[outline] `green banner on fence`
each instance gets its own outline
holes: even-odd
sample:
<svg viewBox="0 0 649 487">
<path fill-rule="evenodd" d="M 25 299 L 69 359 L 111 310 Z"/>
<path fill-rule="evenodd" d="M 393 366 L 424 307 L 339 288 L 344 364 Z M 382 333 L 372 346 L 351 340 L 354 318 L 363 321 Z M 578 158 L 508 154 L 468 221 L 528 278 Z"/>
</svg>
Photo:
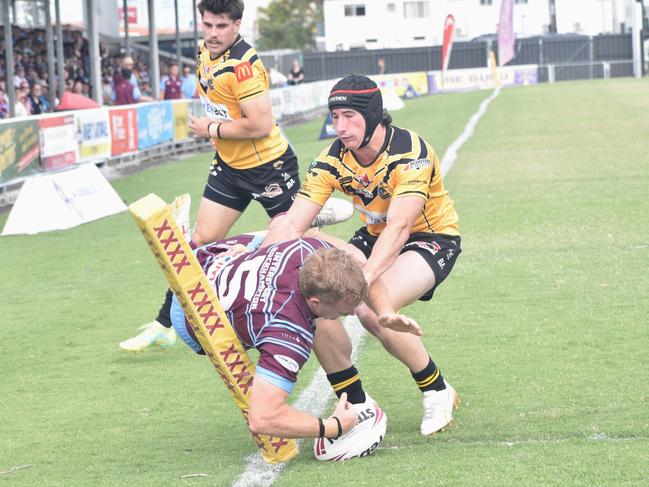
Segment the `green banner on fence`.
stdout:
<svg viewBox="0 0 649 487">
<path fill-rule="evenodd" d="M 13 179 L 28 176 L 38 172 L 40 159 L 38 121 L 35 120 L 5 123 L 0 125 L 0 183 L 4 183 Z"/>
</svg>

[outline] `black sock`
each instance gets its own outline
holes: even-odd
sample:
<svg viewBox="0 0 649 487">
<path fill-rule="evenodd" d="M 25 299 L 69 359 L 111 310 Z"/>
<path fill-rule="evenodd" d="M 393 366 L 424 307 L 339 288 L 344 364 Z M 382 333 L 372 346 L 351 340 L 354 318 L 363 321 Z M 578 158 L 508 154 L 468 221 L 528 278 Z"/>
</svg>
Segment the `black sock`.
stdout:
<svg viewBox="0 0 649 487">
<path fill-rule="evenodd" d="M 333 373 L 326 376 L 338 398 L 340 398 L 342 394 L 346 392 L 348 402 L 355 404 L 363 403 L 366 399 L 361 380 L 357 370 L 353 365 L 351 367 L 342 371 Z"/>
<path fill-rule="evenodd" d="M 433 390 L 442 390 L 446 388 L 442 375 L 437 367 L 429 356 L 429 364 L 422 370 L 416 373 L 410 372 L 413 378 L 422 392 Z"/>
<path fill-rule="evenodd" d="M 171 290 L 172 289 L 168 289 L 165 296 L 165 300 L 159 311 L 158 315 L 156 319 L 159 323 L 165 327 L 170 328 L 172 325 L 170 315 L 170 311 L 172 302 L 173 294 Z"/>
</svg>

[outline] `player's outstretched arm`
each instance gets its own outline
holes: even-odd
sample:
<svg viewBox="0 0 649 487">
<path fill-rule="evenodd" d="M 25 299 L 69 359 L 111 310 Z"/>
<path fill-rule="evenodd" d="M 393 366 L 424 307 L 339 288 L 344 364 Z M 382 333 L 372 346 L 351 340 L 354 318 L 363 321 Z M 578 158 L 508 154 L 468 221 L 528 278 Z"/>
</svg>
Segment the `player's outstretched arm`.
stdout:
<svg viewBox="0 0 649 487">
<path fill-rule="evenodd" d="M 301 237 L 308 229 L 322 207 L 322 206 L 308 199 L 297 197 L 286 214 L 276 216 L 270 223 L 268 232 L 262 244 L 263 247 L 282 241 L 290 240 Z"/>
<path fill-rule="evenodd" d="M 249 413 L 249 428 L 255 434 L 264 434 L 286 438 L 320 438 L 320 427 L 318 418 L 309 414 L 296 409 L 286 403 L 287 392 L 265 380 L 261 376 L 256 376 L 253 382 Z M 356 423 L 356 412 L 351 404 L 347 402 L 347 395 L 343 394 L 331 417 L 323 420 L 325 438 L 335 438 L 338 434 L 338 423 L 334 416 L 340 420 L 343 434 L 352 429 Z"/>
</svg>

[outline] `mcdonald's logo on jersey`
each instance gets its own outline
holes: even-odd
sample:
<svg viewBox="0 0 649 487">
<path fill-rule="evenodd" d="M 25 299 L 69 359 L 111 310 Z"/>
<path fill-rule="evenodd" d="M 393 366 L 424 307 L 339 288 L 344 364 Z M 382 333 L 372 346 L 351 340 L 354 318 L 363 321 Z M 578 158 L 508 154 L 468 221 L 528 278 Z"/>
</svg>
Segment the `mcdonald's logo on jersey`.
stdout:
<svg viewBox="0 0 649 487">
<path fill-rule="evenodd" d="M 235 75 L 238 82 L 244 81 L 253 77 L 252 65 L 249 61 L 245 61 L 236 65 L 234 68 Z"/>
</svg>

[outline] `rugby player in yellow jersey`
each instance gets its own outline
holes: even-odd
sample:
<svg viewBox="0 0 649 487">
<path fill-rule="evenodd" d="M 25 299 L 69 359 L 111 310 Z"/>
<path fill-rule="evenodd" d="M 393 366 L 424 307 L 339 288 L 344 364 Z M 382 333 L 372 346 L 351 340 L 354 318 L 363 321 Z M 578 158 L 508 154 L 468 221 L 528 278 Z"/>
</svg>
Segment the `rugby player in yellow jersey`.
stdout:
<svg viewBox="0 0 649 487">
<path fill-rule="evenodd" d="M 341 191 L 350 196 L 364 224 L 352 237 L 347 246 L 364 264 L 363 271 L 369 285 L 379 278 L 385 283 L 393 308 L 397 310 L 417 300 L 430 301 L 436 288 L 448 275 L 461 251 L 458 221 L 453 202 L 444 188 L 439 160 L 431 146 L 413 131 L 391 125 L 391 117 L 383 108 L 381 93 L 376 84 L 366 76 L 350 75 L 339 81 L 332 89 L 328 101 L 338 139 L 318 156 L 309 169 L 295 202 L 286 214 L 272 221 L 265 243 L 270 244 L 279 239 L 295 238 L 307 230 L 312 219 L 335 190 Z M 355 311 L 363 325 L 383 343 L 385 349 L 407 366 L 423 395 L 424 414 L 420 429 L 422 434 L 427 435 L 440 431 L 452 421 L 453 410 L 459 403 L 459 396 L 446 381 L 426 350 L 416 330 L 377 318 L 364 303 Z M 325 370 L 344 359 L 345 348 L 318 346 L 334 339 L 324 334 L 339 328 L 321 327 L 316 332 L 314 350 Z"/>
<path fill-rule="evenodd" d="M 210 169 L 191 239 L 193 245 L 199 246 L 225 238 L 229 230 L 252 200 L 259 201 L 271 218 L 289 209 L 300 185 L 298 160 L 274 120 L 271 110 L 268 75 L 256 51 L 240 37 L 239 30 L 244 8 L 243 0 L 202 0 L 197 7 L 201 13 L 204 38 L 199 47 L 197 58 L 197 89 L 205 110 L 205 117 L 190 117 L 189 127 L 196 136 L 210 138 L 216 150 Z M 126 351 L 140 351 L 152 345 L 168 346 L 174 344 L 176 336 L 168 316 L 173 294 L 169 291 L 156 319 L 142 327 L 145 331 L 119 344 Z M 318 225 L 335 223 L 351 217 L 353 210 L 340 207 L 345 202 L 339 201 L 337 205 L 328 206 L 312 223 Z"/>
</svg>

